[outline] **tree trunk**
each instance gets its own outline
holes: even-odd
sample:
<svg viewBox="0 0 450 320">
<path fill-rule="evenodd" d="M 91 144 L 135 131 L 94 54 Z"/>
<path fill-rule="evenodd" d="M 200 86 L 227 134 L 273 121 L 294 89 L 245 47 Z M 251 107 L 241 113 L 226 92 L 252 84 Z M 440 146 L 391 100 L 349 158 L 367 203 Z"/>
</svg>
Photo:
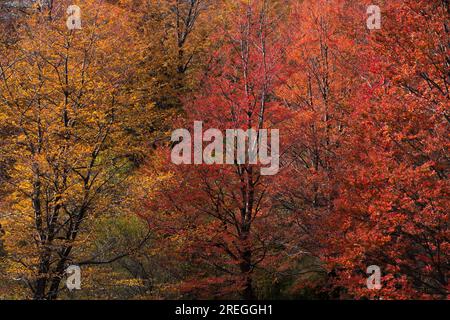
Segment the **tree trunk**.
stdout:
<svg viewBox="0 0 450 320">
<path fill-rule="evenodd" d="M 255 296 L 253 287 L 251 271 L 252 271 L 251 258 L 252 255 L 251 250 L 244 250 L 241 257 L 242 258 L 242 262 L 240 264 L 240 269 L 242 277 L 243 284 L 243 288 L 241 293 L 242 299 L 247 300 L 255 300 Z"/>
</svg>

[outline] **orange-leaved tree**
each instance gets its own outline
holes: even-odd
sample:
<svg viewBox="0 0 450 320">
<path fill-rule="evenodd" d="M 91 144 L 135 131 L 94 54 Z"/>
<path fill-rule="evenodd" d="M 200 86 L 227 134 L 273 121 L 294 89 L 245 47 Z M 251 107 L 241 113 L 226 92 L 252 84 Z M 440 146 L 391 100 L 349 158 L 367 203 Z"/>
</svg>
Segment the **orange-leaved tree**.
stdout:
<svg viewBox="0 0 450 320">
<path fill-rule="evenodd" d="M 72 4 L 64 1 L 34 8 L 21 23 L 17 42 L 5 48 L 0 59 L 0 125 L 10 133 L 1 145 L 1 157 L 12 162 L 3 185 L 7 193 L 2 205 L 2 224 L 6 231 L 5 246 L 8 253 L 8 274 L 26 284 L 28 291 L 24 296 L 36 299 L 56 299 L 61 288 L 61 281 L 68 265 L 77 263 L 76 256 L 81 255 L 83 244 L 91 240 L 88 231 L 91 221 L 117 203 L 114 190 L 123 183 L 125 169 L 128 163 L 127 136 L 125 129 L 130 125 L 130 113 L 135 99 L 128 82 L 139 59 L 134 48 L 132 21 L 126 12 L 118 7 L 99 1 L 86 0 L 78 3 L 81 10 L 82 28 L 70 30 L 66 23 L 68 6 Z"/>
</svg>

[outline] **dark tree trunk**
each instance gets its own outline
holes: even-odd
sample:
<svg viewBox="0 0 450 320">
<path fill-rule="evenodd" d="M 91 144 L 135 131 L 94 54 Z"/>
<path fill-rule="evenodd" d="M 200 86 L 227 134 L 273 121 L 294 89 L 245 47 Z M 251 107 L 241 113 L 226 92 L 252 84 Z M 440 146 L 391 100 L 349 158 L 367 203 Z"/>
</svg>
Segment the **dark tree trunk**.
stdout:
<svg viewBox="0 0 450 320">
<path fill-rule="evenodd" d="M 242 255 L 242 261 L 240 265 L 240 269 L 242 277 L 243 284 L 243 288 L 241 293 L 242 299 L 247 300 L 255 300 L 255 296 L 253 286 L 251 271 L 252 271 L 251 258 L 251 250 L 245 250 Z"/>
</svg>

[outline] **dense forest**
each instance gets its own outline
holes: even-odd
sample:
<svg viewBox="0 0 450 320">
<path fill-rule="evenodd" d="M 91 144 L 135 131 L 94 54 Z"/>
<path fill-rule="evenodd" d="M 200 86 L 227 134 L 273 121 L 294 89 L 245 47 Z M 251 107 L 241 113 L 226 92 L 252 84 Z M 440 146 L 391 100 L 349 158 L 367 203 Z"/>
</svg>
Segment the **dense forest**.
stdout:
<svg viewBox="0 0 450 320">
<path fill-rule="evenodd" d="M 450 1 L 444 0 L 38 0 L 0 0 L 0 299 L 448 299 L 449 284 L 450 130 Z M 279 132 L 278 171 L 264 175 L 268 163 L 246 161 L 219 162 L 217 151 L 205 148 L 215 138 L 215 146 L 225 145 L 216 133 L 231 129 L 254 130 L 260 138 L 270 129 L 274 151 L 274 131 Z M 173 140 L 173 130 L 194 133 L 199 123 L 216 134 L 203 137 L 199 144 L 214 156 L 199 161 L 197 149 L 192 164 L 173 162 L 173 150 L 180 150 L 180 141 Z M 69 265 L 81 269 L 81 287 L 71 291 L 66 284 Z M 380 281 L 374 288 L 368 285 L 369 270 L 380 270 Z M 251 149 L 251 136 L 245 141 Z"/>
</svg>

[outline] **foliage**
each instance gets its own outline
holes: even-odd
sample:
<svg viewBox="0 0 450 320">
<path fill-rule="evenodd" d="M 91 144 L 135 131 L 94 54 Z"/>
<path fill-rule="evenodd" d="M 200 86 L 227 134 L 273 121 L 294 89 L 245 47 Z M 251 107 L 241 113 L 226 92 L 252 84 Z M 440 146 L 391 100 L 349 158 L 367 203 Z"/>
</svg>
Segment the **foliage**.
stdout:
<svg viewBox="0 0 450 320">
<path fill-rule="evenodd" d="M 2 0 L 0 4 L 0 213 L 0 299 L 222 299 L 448 299 L 449 289 L 449 232 L 448 228 L 449 186 L 449 2 L 441 0 L 378 1 L 382 11 L 381 30 L 368 30 L 366 25 L 368 0 L 244 0 L 222 1 L 200 0 L 81 0 L 74 3 L 82 9 L 82 30 L 68 30 L 66 24 L 68 1 L 31 2 Z M 178 142 L 170 142 L 171 131 L 182 127 L 193 133 L 193 121 L 203 121 L 203 128 L 255 130 L 276 129 L 280 131 L 280 171 L 274 176 L 260 175 L 261 164 L 211 164 L 177 165 L 169 159 Z M 73 263 L 82 267 L 82 290 L 70 292 L 64 287 L 66 268 Z M 366 285 L 368 265 L 381 267 L 381 290 L 370 290 Z"/>
</svg>

